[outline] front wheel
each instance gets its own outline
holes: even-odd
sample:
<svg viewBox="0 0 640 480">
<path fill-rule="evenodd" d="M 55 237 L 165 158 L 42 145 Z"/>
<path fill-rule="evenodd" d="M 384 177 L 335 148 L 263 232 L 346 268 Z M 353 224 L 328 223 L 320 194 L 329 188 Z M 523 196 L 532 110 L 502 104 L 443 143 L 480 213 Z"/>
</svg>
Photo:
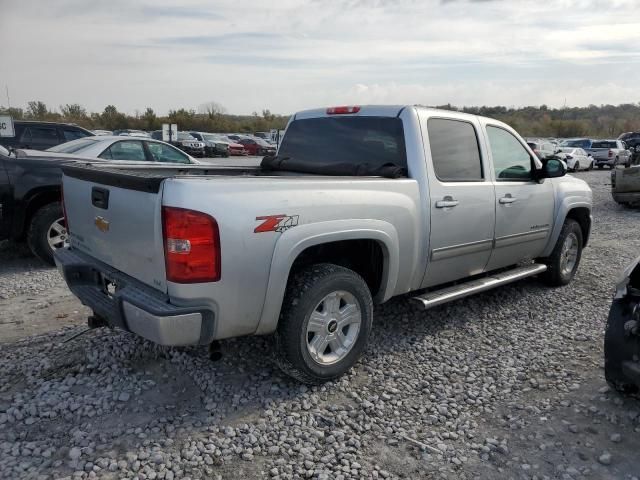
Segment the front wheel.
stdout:
<svg viewBox="0 0 640 480">
<path fill-rule="evenodd" d="M 339 377 L 352 367 L 366 347 L 372 326 L 373 312 L 373 304 L 371 294 L 365 281 L 354 271 L 332 264 L 317 264 L 294 273 L 289 280 L 275 337 L 276 341 L 279 367 L 287 374 L 304 383 L 317 384 Z"/>
<path fill-rule="evenodd" d="M 52 265 L 54 264 L 53 251 L 68 245 L 68 234 L 62 211 L 62 207 L 60 202 L 53 202 L 40 208 L 32 217 L 27 235 L 27 242 L 32 252 L 43 261 Z"/>
<path fill-rule="evenodd" d="M 580 166 L 579 161 L 576 161 L 574 168 L 574 172 L 578 172 L 580 170 Z"/>
<path fill-rule="evenodd" d="M 551 286 L 563 286 L 569 284 L 575 275 L 581 258 L 581 254 L 583 246 L 583 240 L 582 231 L 578 222 L 572 219 L 566 219 L 554 248 L 550 256 L 541 260 L 549 267 L 542 277 L 545 282 Z"/>
</svg>

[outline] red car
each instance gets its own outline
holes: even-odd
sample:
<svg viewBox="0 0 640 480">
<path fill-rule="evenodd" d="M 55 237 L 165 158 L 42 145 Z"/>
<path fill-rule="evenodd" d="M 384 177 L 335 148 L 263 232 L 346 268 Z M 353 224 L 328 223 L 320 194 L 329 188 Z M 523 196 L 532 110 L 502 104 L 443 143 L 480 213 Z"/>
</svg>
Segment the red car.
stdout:
<svg viewBox="0 0 640 480">
<path fill-rule="evenodd" d="M 242 144 L 234 143 L 229 143 L 228 150 L 230 156 L 245 156 L 248 154 L 245 148 Z"/>
<path fill-rule="evenodd" d="M 276 152 L 276 148 L 272 145 L 260 138 L 243 138 L 237 141 L 242 144 L 249 155 L 256 155 L 260 156 L 265 155 L 274 155 Z"/>
</svg>

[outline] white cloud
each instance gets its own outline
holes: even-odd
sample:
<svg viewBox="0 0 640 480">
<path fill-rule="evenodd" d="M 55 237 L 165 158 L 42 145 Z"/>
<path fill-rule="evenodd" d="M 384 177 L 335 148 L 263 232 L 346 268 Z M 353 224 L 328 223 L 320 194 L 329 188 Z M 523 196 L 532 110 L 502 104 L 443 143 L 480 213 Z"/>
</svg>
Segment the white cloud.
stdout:
<svg viewBox="0 0 640 480">
<path fill-rule="evenodd" d="M 469 0 L 282 0 L 278 2 L 244 1 L 110 1 L 59 0 L 55 2 L 3 0 L 0 22 L 0 44 L 10 46 L 0 50 L 0 79 L 9 86 L 13 105 L 24 105 L 28 100 L 40 99 L 53 106 L 77 101 L 91 110 L 102 110 L 109 102 L 130 113 L 150 106 L 163 113 L 172 108 L 194 108 L 205 101 L 216 100 L 232 112 L 247 113 L 265 108 L 284 113 L 303 108 L 354 100 L 360 103 L 429 103 L 529 105 L 533 104 L 576 105 L 640 101 L 635 87 L 640 79 L 640 21 L 622 12 L 635 10 L 636 0 L 473 1 Z"/>
</svg>

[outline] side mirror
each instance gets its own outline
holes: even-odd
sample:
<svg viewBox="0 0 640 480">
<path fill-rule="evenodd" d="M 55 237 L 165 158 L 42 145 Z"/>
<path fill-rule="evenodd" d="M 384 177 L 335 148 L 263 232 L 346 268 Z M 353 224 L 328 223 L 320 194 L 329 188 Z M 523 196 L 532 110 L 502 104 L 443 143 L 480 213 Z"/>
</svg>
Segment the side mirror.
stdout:
<svg viewBox="0 0 640 480">
<path fill-rule="evenodd" d="M 541 178 L 555 178 L 564 176 L 567 172 L 567 166 L 565 162 L 557 158 L 549 158 L 544 162 L 543 167 L 541 173 Z"/>
</svg>

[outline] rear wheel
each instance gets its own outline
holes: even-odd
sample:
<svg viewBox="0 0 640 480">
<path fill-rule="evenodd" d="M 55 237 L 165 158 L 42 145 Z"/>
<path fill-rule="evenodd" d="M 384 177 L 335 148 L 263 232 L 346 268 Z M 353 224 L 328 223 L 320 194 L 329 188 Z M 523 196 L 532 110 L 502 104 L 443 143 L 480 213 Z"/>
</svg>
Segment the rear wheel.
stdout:
<svg viewBox="0 0 640 480">
<path fill-rule="evenodd" d="M 366 347 L 372 326 L 373 306 L 371 295 L 366 283 L 356 272 L 343 267 L 331 264 L 317 264 L 293 274 L 289 280 L 275 337 L 280 368 L 289 375 L 304 383 L 317 384 L 339 377 L 353 366 Z"/>
<path fill-rule="evenodd" d="M 54 264 L 53 255 L 53 251 L 68 245 L 68 234 L 65 223 L 60 202 L 54 202 L 41 207 L 32 217 L 27 236 L 27 242 L 32 252 L 43 261 L 52 265 Z"/>
<path fill-rule="evenodd" d="M 571 282 L 577 270 L 581 257 L 583 242 L 582 231 L 579 224 L 574 219 L 566 219 L 556 244 L 550 256 L 541 260 L 549 267 L 542 277 L 545 282 L 551 286 L 564 286 Z"/>
</svg>

